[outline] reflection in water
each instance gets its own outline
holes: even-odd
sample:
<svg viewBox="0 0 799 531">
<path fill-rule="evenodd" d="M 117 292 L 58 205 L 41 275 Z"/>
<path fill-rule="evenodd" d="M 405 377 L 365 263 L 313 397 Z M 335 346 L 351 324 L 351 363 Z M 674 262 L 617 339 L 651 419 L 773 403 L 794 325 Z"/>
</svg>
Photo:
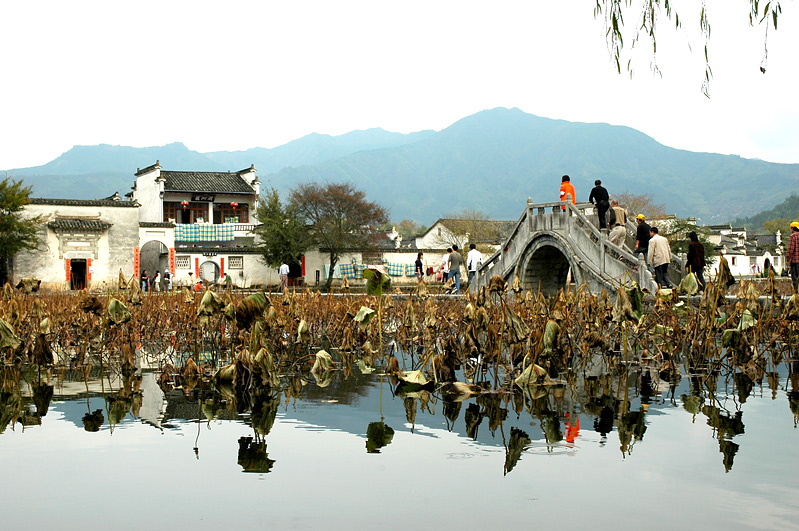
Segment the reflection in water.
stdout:
<svg viewBox="0 0 799 531">
<path fill-rule="evenodd" d="M 380 449 L 388 445 L 392 442 L 394 435 L 394 430 L 383 422 L 382 421 L 369 423 L 366 434 L 367 435 L 366 448 L 368 453 L 380 453 Z"/>
<path fill-rule="evenodd" d="M 266 441 L 254 441 L 252 437 L 244 436 L 239 438 L 238 442 L 239 446 L 238 455 L 238 464 L 242 466 L 244 472 L 267 473 L 271 470 L 276 460 L 269 459 L 266 449 Z"/>
</svg>

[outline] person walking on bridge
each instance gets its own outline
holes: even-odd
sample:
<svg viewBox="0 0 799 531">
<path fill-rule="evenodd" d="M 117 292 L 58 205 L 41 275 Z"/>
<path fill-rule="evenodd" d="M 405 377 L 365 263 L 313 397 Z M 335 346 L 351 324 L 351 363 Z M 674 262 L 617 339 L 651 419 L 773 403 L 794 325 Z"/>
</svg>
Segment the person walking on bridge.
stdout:
<svg viewBox="0 0 799 531">
<path fill-rule="evenodd" d="M 574 187 L 570 182 L 570 178 L 567 174 L 562 177 L 562 182 L 560 188 L 560 201 L 568 201 L 567 197 L 570 196 L 572 204 L 576 204 L 576 193 Z M 566 209 L 565 205 L 561 207 L 564 212 Z"/>
<path fill-rule="evenodd" d="M 660 235 L 657 227 L 651 227 L 651 237 L 648 243 L 649 247 L 648 261 L 654 269 L 655 273 L 655 280 L 658 285 L 658 289 L 665 288 L 671 288 L 673 287 L 668 277 L 668 266 L 671 260 L 671 254 L 669 242 L 666 238 Z"/>
<path fill-rule="evenodd" d="M 623 208 L 618 205 L 618 201 L 614 199 L 611 203 L 609 226 L 610 225 L 609 241 L 615 245 L 623 248 L 626 235 L 626 223 L 627 221 L 626 214 Z"/>
<path fill-rule="evenodd" d="M 696 232 L 691 230 L 688 234 L 689 242 L 687 254 L 687 261 L 686 265 L 689 273 L 693 273 L 695 274 L 701 290 L 705 290 L 705 281 L 703 277 L 703 271 L 706 264 L 704 246 L 699 240 Z"/>
<path fill-rule="evenodd" d="M 606 189 L 601 184 L 601 180 L 597 179 L 595 182 L 595 186 L 591 191 L 589 197 L 589 202 L 593 204 L 597 212 L 599 220 L 599 229 L 607 228 L 606 217 L 607 212 L 610 206 L 609 199 L 609 195 Z"/>
<path fill-rule="evenodd" d="M 648 257 L 649 243 L 651 236 L 651 228 L 645 221 L 645 214 L 638 214 L 637 219 L 638 227 L 637 225 L 636 244 L 634 254 L 644 254 L 644 262 L 648 262 Z"/>
<path fill-rule="evenodd" d="M 449 279 L 455 279 L 455 284 L 453 288 L 455 294 L 460 294 L 460 276 L 461 272 L 460 269 L 463 262 L 463 257 L 458 251 L 458 246 L 454 244 L 452 246 L 452 251 L 449 255 Z"/>
<path fill-rule="evenodd" d="M 472 242 L 470 245 L 470 250 L 467 255 L 467 259 L 468 281 L 470 286 L 471 286 L 479 268 L 482 264 L 482 256 L 480 252 L 476 249 L 476 245 Z"/>
</svg>

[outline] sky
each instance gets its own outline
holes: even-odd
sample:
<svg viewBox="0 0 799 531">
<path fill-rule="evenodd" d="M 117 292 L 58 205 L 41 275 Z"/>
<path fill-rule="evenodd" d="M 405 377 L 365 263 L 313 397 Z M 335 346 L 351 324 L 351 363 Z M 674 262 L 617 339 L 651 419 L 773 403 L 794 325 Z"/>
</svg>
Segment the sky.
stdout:
<svg viewBox="0 0 799 531">
<path fill-rule="evenodd" d="M 608 50 L 603 17 L 594 18 L 595 0 L 457 1 L 440 0 L 366 1 L 148 1 L 130 2 L 45 0 L 40 2 L 3 2 L 0 6 L 0 169 L 44 165 L 75 145 L 107 144 L 142 147 L 178 142 L 200 152 L 276 147 L 313 132 L 332 135 L 377 127 L 400 133 L 443 128 L 478 111 L 499 107 L 516 107 L 534 115 L 577 122 L 602 122 L 636 128 L 668 146 L 687 150 L 731 154 L 774 162 L 799 163 L 799 68 L 799 6 L 795 0 L 783 0 L 777 31 L 769 30 L 766 74 L 761 73 L 765 26 L 748 26 L 748 0 L 706 0 L 711 28 L 709 55 L 713 76 L 708 99 L 701 90 L 704 73 L 703 38 L 698 31 L 699 1 L 673 0 L 684 26 L 679 30 L 661 13 L 656 60 L 661 74 L 652 73 L 653 50 L 644 39 L 632 49 L 633 75 L 617 73 Z M 634 6 L 626 18 L 628 30 L 636 27 L 640 10 Z"/>
</svg>

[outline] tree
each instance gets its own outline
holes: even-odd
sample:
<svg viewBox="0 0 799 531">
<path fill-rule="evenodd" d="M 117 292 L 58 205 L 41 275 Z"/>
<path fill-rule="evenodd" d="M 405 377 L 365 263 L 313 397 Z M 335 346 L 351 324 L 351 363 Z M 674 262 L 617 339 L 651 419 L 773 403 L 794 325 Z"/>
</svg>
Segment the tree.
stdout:
<svg viewBox="0 0 799 531">
<path fill-rule="evenodd" d="M 31 186 L 24 187 L 21 180 L 17 181 L 6 178 L 0 182 L 0 283 L 5 283 L 8 279 L 8 260 L 20 251 L 38 249 L 40 238 L 39 229 L 43 220 L 41 216 L 27 217 L 23 215 L 24 208 L 30 201 Z"/>
<path fill-rule="evenodd" d="M 632 51 L 643 38 L 650 42 L 652 50 L 652 70 L 656 73 L 660 73 L 656 61 L 658 20 L 661 14 L 665 13 L 666 19 L 674 23 L 675 29 L 681 28 L 683 19 L 669 0 L 597 0 L 594 10 L 595 19 L 602 16 L 605 22 L 608 45 L 618 72 L 621 72 L 622 53 L 625 47 L 624 38 L 625 16 L 636 10 L 638 19 L 633 25 L 634 29 L 628 49 Z M 749 0 L 749 22 L 751 26 L 765 24 L 764 43 L 764 51 L 760 66 L 761 72 L 765 73 L 768 55 L 768 31 L 770 27 L 777 29 L 778 18 L 781 13 L 780 1 L 775 0 L 767 1 Z M 705 1 L 696 6 L 699 11 L 699 28 L 704 39 L 705 77 L 702 84 L 703 94 L 708 95 L 710 80 L 712 76 L 709 59 L 708 46 L 711 27 Z M 632 60 L 628 58 L 625 69 L 632 75 L 633 71 Z"/>
<path fill-rule="evenodd" d="M 790 226 L 791 220 L 784 218 L 777 218 L 779 219 L 770 220 L 763 223 L 762 225 L 764 229 L 773 234 L 780 232 L 783 239 L 789 237 L 790 231 Z"/>
<path fill-rule="evenodd" d="M 330 274 L 327 279 L 325 288 L 329 289 L 332 284 L 332 273 L 343 251 L 373 247 L 380 232 L 379 226 L 388 219 L 387 211 L 378 204 L 367 201 L 364 193 L 348 183 L 330 183 L 323 185 L 316 183 L 305 183 L 292 190 L 290 196 L 289 204 L 309 227 L 310 241 L 329 254 Z"/>
<path fill-rule="evenodd" d="M 665 208 L 662 204 L 654 204 L 652 194 L 645 194 L 639 195 L 623 192 L 612 196 L 612 199 L 617 200 L 620 206 L 625 208 L 628 218 L 632 219 L 639 214 L 643 214 L 647 217 L 654 217 L 666 215 Z"/>
<path fill-rule="evenodd" d="M 436 243 L 442 247 L 447 247 L 457 243 L 463 250 L 470 243 L 476 243 L 478 250 L 484 253 L 493 253 L 496 245 L 502 237 L 500 223 L 496 221 L 489 215 L 477 209 L 469 208 L 446 216 L 440 221 L 449 230 L 436 237 Z"/>
<path fill-rule="evenodd" d="M 258 247 L 266 264 L 277 269 L 283 261 L 289 263 L 294 261 L 307 250 L 310 240 L 308 231 L 302 218 L 296 210 L 290 205 L 284 207 L 276 190 L 270 187 L 259 200 L 256 212 L 256 216 L 260 224 L 254 231 L 259 235 L 261 242 Z"/>
<path fill-rule="evenodd" d="M 696 232 L 698 240 L 705 247 L 705 257 L 708 264 L 710 259 L 718 255 L 715 245 L 708 239 L 711 231 L 708 227 L 701 227 L 687 220 L 681 219 L 676 219 L 666 225 L 666 229 L 661 235 L 668 239 L 672 253 L 687 255 L 688 249 L 688 233 L 692 231 Z"/>
</svg>

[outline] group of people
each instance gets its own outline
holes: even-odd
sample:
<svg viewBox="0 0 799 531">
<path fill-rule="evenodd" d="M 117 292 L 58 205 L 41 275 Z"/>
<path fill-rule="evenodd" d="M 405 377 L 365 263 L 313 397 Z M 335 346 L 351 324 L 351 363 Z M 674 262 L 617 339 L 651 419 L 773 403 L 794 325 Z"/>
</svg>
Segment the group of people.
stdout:
<svg viewBox="0 0 799 531">
<path fill-rule="evenodd" d="M 468 281 L 471 285 L 478 271 L 482 264 L 482 254 L 476 249 L 476 245 L 472 243 L 468 252 L 465 261 L 459 250 L 458 244 L 453 244 L 442 257 L 441 263 L 438 268 L 437 278 L 443 282 L 447 282 L 452 281 L 452 286 L 447 293 L 459 294 L 461 285 L 461 268 L 465 263 L 468 274 Z M 415 273 L 419 282 L 423 281 L 425 274 L 425 268 L 423 260 L 423 253 L 419 251 L 415 264 Z"/>
<path fill-rule="evenodd" d="M 152 291 L 157 292 L 168 292 L 173 290 L 173 277 L 169 271 L 164 271 L 162 275 L 159 269 L 151 279 L 146 270 L 142 270 L 139 280 L 142 292 L 148 292 Z M 203 288 L 203 282 L 201 278 L 193 279 L 193 272 L 189 271 L 186 278 L 178 283 L 179 285 L 187 287 L 195 292 L 200 292 Z M 221 277 L 218 283 L 224 286 L 226 290 L 230 290 L 232 286 L 232 278 L 228 273 L 223 273 L 222 279 Z"/>
<path fill-rule="evenodd" d="M 156 272 L 152 279 L 151 279 L 146 270 L 143 270 L 140 276 L 140 287 L 143 292 L 156 291 L 156 292 L 163 291 L 172 291 L 172 277 L 169 271 L 164 271 L 163 276 L 159 270 L 156 270 Z"/>
<path fill-rule="evenodd" d="M 652 269 L 658 287 L 672 288 L 673 286 L 668 276 L 668 267 L 671 261 L 671 250 L 668 240 L 660 234 L 658 227 L 649 225 L 644 214 L 638 214 L 636 218 L 637 226 L 634 254 L 643 256 L 645 261 Z M 627 222 L 626 212 L 619 205 L 617 200 L 611 200 L 608 192 L 602 185 L 601 180 L 596 179 L 588 199 L 597 211 L 600 229 L 609 229 L 608 239 L 612 243 L 623 248 L 626 235 L 625 226 Z M 688 273 L 694 273 L 701 290 L 705 287 L 703 272 L 706 265 L 704 254 L 704 248 L 695 231 L 690 231 L 688 235 L 689 242 L 686 268 Z M 563 175 L 560 190 L 560 201 L 571 201 L 576 204 L 575 191 L 568 175 Z M 792 225 L 796 233 L 796 278 L 799 279 L 799 221 Z"/>
</svg>

